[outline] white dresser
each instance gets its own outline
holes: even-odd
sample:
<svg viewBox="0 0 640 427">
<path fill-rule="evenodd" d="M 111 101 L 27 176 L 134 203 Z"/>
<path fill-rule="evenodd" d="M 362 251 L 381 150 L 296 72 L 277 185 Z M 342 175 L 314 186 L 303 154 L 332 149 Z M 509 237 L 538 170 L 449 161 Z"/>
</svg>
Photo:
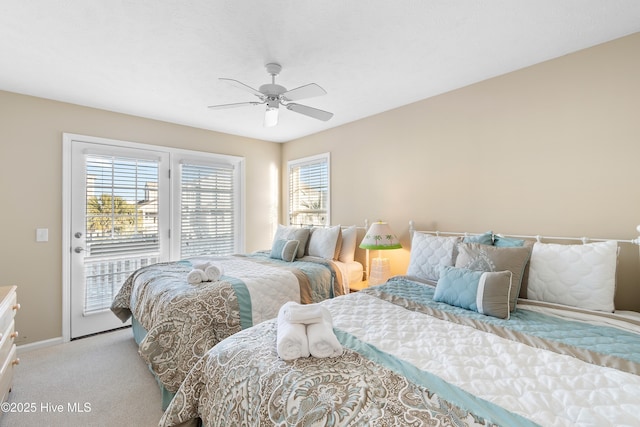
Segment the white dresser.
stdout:
<svg viewBox="0 0 640 427">
<path fill-rule="evenodd" d="M 16 286 L 5 286 L 0 288 L 0 386 L 0 402 L 7 400 L 12 384 L 14 367 L 20 362 L 16 355 L 16 346 L 14 342 L 19 333 L 15 329 L 15 324 L 14 317 L 20 306 L 17 302 Z"/>
</svg>

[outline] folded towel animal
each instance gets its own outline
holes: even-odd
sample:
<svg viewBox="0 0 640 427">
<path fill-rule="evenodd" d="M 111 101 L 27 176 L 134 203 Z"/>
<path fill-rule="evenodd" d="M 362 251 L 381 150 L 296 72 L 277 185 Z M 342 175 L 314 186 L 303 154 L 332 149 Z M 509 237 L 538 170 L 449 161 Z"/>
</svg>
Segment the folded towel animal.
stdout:
<svg viewBox="0 0 640 427">
<path fill-rule="evenodd" d="M 213 264 L 209 264 L 205 269 L 204 271 L 205 275 L 209 281 L 218 281 L 224 273 L 224 270 L 222 266 L 218 266 Z"/>
<path fill-rule="evenodd" d="M 292 323 L 287 321 L 284 317 L 284 311 L 282 307 L 279 311 L 277 321 L 277 339 L 276 344 L 278 356 L 284 360 L 292 360 L 297 358 L 309 356 L 309 346 L 306 331 L 306 325 L 299 323 Z"/>
<path fill-rule="evenodd" d="M 205 274 L 205 272 L 199 269 L 192 269 L 187 275 L 187 280 L 189 284 L 195 285 L 208 280 Z"/>
<path fill-rule="evenodd" d="M 333 325 L 331 315 L 329 311 L 325 307 L 321 307 L 323 313 L 321 322 L 306 325 L 310 354 L 315 357 L 321 358 L 332 357 L 337 357 L 341 355 L 343 351 L 343 349 L 334 332 L 333 331 Z"/>
<path fill-rule="evenodd" d="M 300 304 L 290 301 L 283 306 L 285 319 L 292 323 L 299 323 L 308 324 L 321 322 L 323 319 L 323 308 L 317 304 Z"/>
</svg>

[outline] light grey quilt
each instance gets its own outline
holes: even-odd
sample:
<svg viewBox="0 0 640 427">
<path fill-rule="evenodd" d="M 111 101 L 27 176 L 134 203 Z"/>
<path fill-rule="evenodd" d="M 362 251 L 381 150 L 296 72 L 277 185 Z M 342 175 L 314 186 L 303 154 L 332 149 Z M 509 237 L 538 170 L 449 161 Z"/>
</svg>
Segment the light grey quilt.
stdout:
<svg viewBox="0 0 640 427">
<path fill-rule="evenodd" d="M 139 347 L 139 353 L 168 391 L 175 392 L 193 365 L 206 351 L 225 338 L 254 325 L 277 316 L 279 308 L 287 301 L 314 303 L 343 293 L 341 273 L 331 261 L 308 257 L 292 263 L 270 259 L 264 252 L 255 254 L 224 257 L 212 257 L 211 261 L 223 267 L 225 275 L 219 281 L 202 283 L 194 285 L 188 283 L 186 277 L 192 268 L 191 262 L 187 261 L 154 264 L 137 270 L 125 281 L 110 308 L 121 320 L 126 321 L 132 314 L 147 332 Z"/>
</svg>

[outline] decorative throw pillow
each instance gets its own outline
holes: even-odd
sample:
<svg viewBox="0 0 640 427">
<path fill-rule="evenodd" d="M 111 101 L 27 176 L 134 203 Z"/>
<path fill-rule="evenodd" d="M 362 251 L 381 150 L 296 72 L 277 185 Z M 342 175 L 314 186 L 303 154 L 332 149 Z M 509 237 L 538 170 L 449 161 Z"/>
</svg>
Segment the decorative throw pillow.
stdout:
<svg viewBox="0 0 640 427">
<path fill-rule="evenodd" d="M 281 239 L 286 240 L 297 240 L 299 244 L 297 251 L 296 258 L 302 258 L 305 254 L 304 252 L 309 238 L 310 230 L 307 228 L 303 228 L 295 226 L 286 226 L 279 224 L 274 238 L 274 242 Z"/>
<path fill-rule="evenodd" d="M 339 254 L 340 247 L 338 245 L 341 234 L 341 227 L 337 225 L 324 228 L 320 227 L 314 228 L 311 233 L 309 239 L 308 255 L 332 260 L 337 258 L 336 253 L 336 248 Z"/>
<path fill-rule="evenodd" d="M 466 236 L 463 238 L 463 242 L 468 243 L 479 243 L 488 245 L 492 245 L 493 243 L 493 233 L 494 232 L 490 231 L 485 232 L 485 233 L 477 235 Z"/>
<path fill-rule="evenodd" d="M 455 262 L 456 253 L 456 245 L 461 241 L 461 237 L 446 237 L 436 236 L 424 233 L 415 232 L 412 238 L 410 261 L 407 271 L 407 275 L 416 277 L 422 279 L 437 281 L 439 277 L 441 266 L 453 266 Z"/>
<path fill-rule="evenodd" d="M 289 240 L 279 239 L 274 241 L 271 252 L 270 257 L 276 259 L 280 259 L 288 262 L 292 262 L 296 257 L 298 249 L 300 242 L 296 240 Z"/>
<path fill-rule="evenodd" d="M 586 309 L 610 312 L 614 311 L 614 301 L 618 246 L 616 241 L 608 241 L 584 244 L 571 245 L 535 243 L 532 251 L 528 282 L 527 298 L 542 301 L 567 305 Z"/>
<path fill-rule="evenodd" d="M 513 275 L 510 292 L 510 312 L 515 309 L 525 267 L 530 257 L 531 251 L 531 247 L 498 247 L 483 245 L 476 243 L 461 243 L 458 247 L 459 254 L 456 260 L 455 266 L 474 270 L 490 272 L 501 271 L 511 271 Z"/>
<path fill-rule="evenodd" d="M 491 272 L 485 272 L 447 266 L 442 266 L 440 272 L 440 277 L 437 283 L 434 295 L 434 301 L 443 302 L 447 304 L 471 310 L 487 315 L 504 319 L 510 319 L 510 295 L 512 275 L 511 271 Z"/>
<path fill-rule="evenodd" d="M 494 238 L 493 245 L 497 247 L 521 247 L 525 245 L 525 240 L 520 239 L 512 238 L 496 235 Z"/>
<path fill-rule="evenodd" d="M 347 263 L 348 262 L 353 262 L 355 258 L 355 253 L 357 241 L 357 226 L 351 226 L 342 230 L 342 243 L 339 254 L 338 259 L 339 261 Z"/>
</svg>

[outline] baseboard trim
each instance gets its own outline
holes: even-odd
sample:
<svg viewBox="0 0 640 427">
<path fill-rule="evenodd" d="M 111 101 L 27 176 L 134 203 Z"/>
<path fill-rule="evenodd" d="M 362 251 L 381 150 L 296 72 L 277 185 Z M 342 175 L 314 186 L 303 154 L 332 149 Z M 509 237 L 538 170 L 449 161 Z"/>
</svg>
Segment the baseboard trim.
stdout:
<svg viewBox="0 0 640 427">
<path fill-rule="evenodd" d="M 30 343 L 17 346 L 16 349 L 18 354 L 27 352 L 56 345 L 64 343 L 63 337 L 56 338 Z"/>
</svg>

